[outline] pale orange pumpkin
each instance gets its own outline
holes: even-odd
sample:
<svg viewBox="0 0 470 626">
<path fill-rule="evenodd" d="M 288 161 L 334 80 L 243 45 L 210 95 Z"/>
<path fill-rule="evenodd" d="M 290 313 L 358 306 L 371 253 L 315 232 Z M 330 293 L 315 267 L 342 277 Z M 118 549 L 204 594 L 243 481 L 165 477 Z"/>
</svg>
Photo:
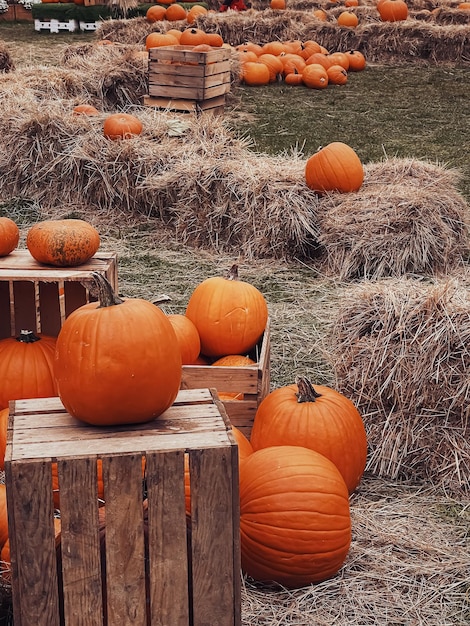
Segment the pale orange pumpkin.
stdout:
<svg viewBox="0 0 470 626">
<path fill-rule="evenodd" d="M 143 129 L 143 125 L 139 118 L 131 114 L 125 113 L 115 113 L 110 115 L 104 120 L 103 127 L 103 134 L 108 139 L 114 140 L 129 139 L 137 136 L 141 134 Z"/>
<path fill-rule="evenodd" d="M 361 187 L 364 177 L 364 170 L 361 162 L 356 152 L 349 146 L 342 142 L 332 142 L 318 151 L 307 160 L 305 170 L 305 174 L 307 186 L 317 192 L 322 193 L 330 191 L 336 191 L 344 193 L 356 191 Z"/>
<path fill-rule="evenodd" d="M 19 238 L 19 229 L 16 223 L 8 217 L 0 217 L 0 257 L 8 255 L 18 246 Z"/>
</svg>

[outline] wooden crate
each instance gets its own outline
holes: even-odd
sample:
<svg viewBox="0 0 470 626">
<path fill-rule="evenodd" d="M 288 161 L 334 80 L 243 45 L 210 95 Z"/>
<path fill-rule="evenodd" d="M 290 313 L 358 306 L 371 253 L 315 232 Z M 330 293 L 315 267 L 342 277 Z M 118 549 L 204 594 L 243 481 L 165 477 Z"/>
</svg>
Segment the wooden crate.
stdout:
<svg viewBox="0 0 470 626">
<path fill-rule="evenodd" d="M 11 403 L 5 466 L 9 524 L 13 609 L 15 626 L 186 626 L 241 626 L 240 577 L 238 450 L 227 418 L 214 390 L 200 389 L 180 392 L 174 404 L 158 419 L 145 424 L 123 427 L 95 427 L 82 424 L 70 416 L 57 398 L 20 400 Z M 57 462 L 60 487 L 61 556 L 59 560 L 55 546 L 51 478 L 51 462 Z M 102 468 L 106 516 L 105 552 L 100 548 L 98 518 L 97 476 L 98 459 Z M 191 518 L 185 512 L 184 455 L 189 455 L 191 490 Z M 144 530 L 143 484 L 145 485 L 148 505 L 148 522 Z M 104 583 L 100 571 L 105 557 L 106 575 Z M 145 484 L 142 479 L 143 458 L 145 462 Z"/>
<path fill-rule="evenodd" d="M 117 290 L 117 257 L 115 253 L 98 253 L 85 264 L 71 268 L 57 268 L 41 264 L 35 261 L 28 250 L 17 250 L 0 259 L 0 339 L 18 335 L 22 329 L 53 336 L 57 335 L 66 317 L 74 310 L 87 302 L 96 300 L 81 282 L 89 278 L 92 271 L 99 271 L 107 277 L 115 290 Z"/>
<path fill-rule="evenodd" d="M 251 433 L 254 418 L 258 405 L 270 391 L 270 323 L 269 318 L 263 336 L 255 349 L 250 355 L 252 359 L 256 361 L 256 365 L 239 367 L 188 365 L 183 365 L 182 388 L 191 389 L 202 387 L 216 388 L 218 392 L 243 392 L 243 400 L 224 400 L 223 403 L 228 416 L 232 424 L 238 428 L 249 438 Z"/>
<path fill-rule="evenodd" d="M 192 100 L 200 102 L 224 95 L 230 91 L 230 51 L 225 48 L 218 48 L 205 52 L 193 52 L 194 46 L 175 45 L 149 49 L 148 96 L 173 100 Z"/>
<path fill-rule="evenodd" d="M 205 100 L 195 100 L 179 98 L 175 99 L 159 97 L 155 97 L 144 95 L 143 100 L 144 106 L 151 106 L 161 110 L 172 111 L 182 113 L 197 113 L 195 114 L 208 113 L 219 114 L 223 113 L 225 105 L 225 95 L 215 97 Z"/>
</svg>

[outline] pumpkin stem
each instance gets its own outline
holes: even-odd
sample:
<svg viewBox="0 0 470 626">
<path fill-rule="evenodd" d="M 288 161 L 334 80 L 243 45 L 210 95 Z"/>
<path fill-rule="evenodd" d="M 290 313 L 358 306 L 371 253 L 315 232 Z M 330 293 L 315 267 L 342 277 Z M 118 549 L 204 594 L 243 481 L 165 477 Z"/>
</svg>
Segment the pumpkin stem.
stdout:
<svg viewBox="0 0 470 626">
<path fill-rule="evenodd" d="M 22 330 L 21 329 L 20 334 L 17 338 L 16 336 L 16 341 L 23 343 L 33 343 L 37 341 L 40 341 L 40 337 L 36 336 L 33 331 L 29 330 Z"/>
<path fill-rule="evenodd" d="M 125 301 L 115 294 L 111 285 L 107 278 L 99 272 L 92 272 L 91 277 L 98 292 L 99 308 L 121 304 Z"/>
<path fill-rule="evenodd" d="M 317 398 L 321 397 L 321 394 L 317 393 L 314 388 L 311 382 L 305 377 L 297 377 L 296 382 L 298 388 L 298 392 L 296 395 L 299 403 L 308 402 L 314 402 Z"/>
<path fill-rule="evenodd" d="M 238 265 L 236 264 L 234 264 L 229 271 L 227 277 L 228 280 L 238 280 Z"/>
</svg>

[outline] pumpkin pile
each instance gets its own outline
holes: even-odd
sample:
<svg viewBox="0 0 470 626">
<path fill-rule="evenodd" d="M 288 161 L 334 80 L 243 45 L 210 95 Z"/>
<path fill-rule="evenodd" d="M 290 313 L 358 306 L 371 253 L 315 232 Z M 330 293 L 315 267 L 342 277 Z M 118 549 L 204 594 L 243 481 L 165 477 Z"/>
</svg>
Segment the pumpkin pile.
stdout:
<svg viewBox="0 0 470 626">
<path fill-rule="evenodd" d="M 263 45 L 250 42 L 238 45 L 236 49 L 241 66 L 240 73 L 240 78 L 243 83 L 252 86 L 266 85 L 278 81 L 283 81 L 288 85 L 303 85 L 309 88 L 318 89 L 323 89 L 330 85 L 345 85 L 348 79 L 348 72 L 361 71 L 366 67 L 366 61 L 364 55 L 357 50 L 331 52 L 314 40 L 292 40 L 283 42 L 279 41 L 271 41 Z"/>
</svg>

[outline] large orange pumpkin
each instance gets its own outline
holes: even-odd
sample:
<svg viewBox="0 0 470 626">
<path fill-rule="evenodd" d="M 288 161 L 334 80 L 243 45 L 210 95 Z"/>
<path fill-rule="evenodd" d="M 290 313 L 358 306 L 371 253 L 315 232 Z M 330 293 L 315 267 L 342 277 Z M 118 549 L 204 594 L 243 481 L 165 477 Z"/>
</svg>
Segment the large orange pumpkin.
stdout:
<svg viewBox="0 0 470 626">
<path fill-rule="evenodd" d="M 28 230 L 26 242 L 28 250 L 38 262 L 59 267 L 79 266 L 89 260 L 98 250 L 100 243 L 100 237 L 98 232 L 88 221 L 77 219 L 65 219 L 61 220 L 47 220 L 37 223 Z"/>
<path fill-rule="evenodd" d="M 173 327 L 165 314 L 156 305 L 141 299 L 121 299 L 116 296 L 106 278 L 94 271 L 91 276 L 96 284 L 100 299 L 76 309 L 65 321 L 58 335 L 54 366 L 59 395 L 67 411 L 76 418 L 90 424 L 105 425 L 146 422 L 156 418 L 174 402 L 181 383 L 182 366 L 180 350 Z"/>
<path fill-rule="evenodd" d="M 240 528 L 242 569 L 249 575 L 259 582 L 276 582 L 288 588 L 296 588 L 329 579 L 338 572 L 348 553 L 351 540 L 351 525 L 348 490 L 339 472 L 332 462 L 313 450 L 294 446 L 279 446 L 255 451 L 240 464 Z"/>
<path fill-rule="evenodd" d="M 251 86 L 267 85 L 270 81 L 270 71 L 266 65 L 257 60 L 255 61 L 247 61 L 242 64 L 241 72 L 241 76 L 244 83 Z M 242 54 L 250 54 L 249 52 Z"/>
<path fill-rule="evenodd" d="M 56 344 L 56 338 L 42 335 L 36 335 L 30 331 L 22 331 L 17 338 L 11 337 L 0 340 L 0 409 L 7 408 L 10 400 L 58 396 L 53 371 L 53 363 Z"/>
<path fill-rule="evenodd" d="M 408 17 L 408 6 L 404 0 L 384 0 L 377 3 L 377 9 L 379 13 L 380 17 L 382 21 L 388 21 L 393 22 L 406 20 Z"/>
<path fill-rule="evenodd" d="M 307 87 L 312 88 L 319 89 L 323 89 L 327 87 L 329 82 L 327 70 L 323 66 L 319 64 L 308 64 L 302 72 L 302 81 Z"/>
<path fill-rule="evenodd" d="M 348 79 L 347 71 L 340 65 L 333 65 L 326 70 L 328 77 L 328 84 L 342 85 L 346 84 Z"/>
<path fill-rule="evenodd" d="M 136 116 L 126 113 L 117 113 L 109 115 L 104 121 L 103 126 L 103 132 L 105 137 L 112 140 L 127 139 L 140 135 L 143 129 L 143 124 Z"/>
<path fill-rule="evenodd" d="M 152 23 L 163 20 L 165 16 L 166 8 L 160 4 L 157 4 L 150 6 L 146 13 L 146 18 L 147 22 Z"/>
<path fill-rule="evenodd" d="M 362 164 L 358 156 L 354 150 L 346 144 L 339 142 L 333 142 L 318 151 L 307 160 L 305 170 L 306 183 L 308 187 L 320 193 L 331 191 L 338 191 L 343 193 L 356 191 L 361 187 L 364 177 L 364 172 Z"/>
<path fill-rule="evenodd" d="M 204 355 L 216 357 L 237 354 L 247 354 L 257 343 L 263 334 L 268 318 L 268 308 L 265 298 L 259 290 L 247 282 L 238 279 L 238 266 L 234 265 L 226 278 L 222 277 L 210 277 L 198 285 L 190 296 L 186 310 L 186 314 L 193 322 L 198 330 L 201 341 L 201 351 Z"/>
<path fill-rule="evenodd" d="M 356 407 L 347 397 L 328 387 L 319 385 L 314 388 L 308 379 L 301 377 L 297 383 L 276 389 L 267 395 L 258 406 L 254 421 L 250 440 L 254 450 L 272 446 L 287 445 L 303 446 L 315 450 L 332 461 L 338 468 L 351 494 L 359 483 L 365 468 L 367 453 L 367 439 L 363 421 Z"/>
<path fill-rule="evenodd" d="M 169 5 L 166 10 L 165 15 L 165 19 L 169 21 L 176 21 L 185 20 L 187 15 L 187 11 L 182 5 L 175 3 Z"/>
<path fill-rule="evenodd" d="M 179 41 L 180 45 L 190 45 L 195 46 L 201 44 L 207 43 L 207 35 L 205 31 L 195 27 L 191 27 L 193 28 L 188 28 L 182 31 Z"/>
<path fill-rule="evenodd" d="M 8 217 L 0 217 L 0 257 L 8 255 L 17 247 L 19 240 L 19 229 L 16 223 Z"/>
</svg>

